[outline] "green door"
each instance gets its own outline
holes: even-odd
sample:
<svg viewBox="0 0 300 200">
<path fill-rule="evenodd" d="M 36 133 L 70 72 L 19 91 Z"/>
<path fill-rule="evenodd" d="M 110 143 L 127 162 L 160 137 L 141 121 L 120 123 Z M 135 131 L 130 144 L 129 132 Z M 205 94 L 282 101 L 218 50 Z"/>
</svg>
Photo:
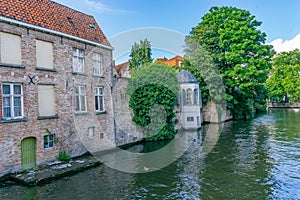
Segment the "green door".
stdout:
<svg viewBox="0 0 300 200">
<path fill-rule="evenodd" d="M 35 167 L 36 165 L 36 138 L 30 137 L 32 138 L 26 138 L 22 140 L 21 144 L 21 148 L 22 164 L 22 169 L 31 169 Z"/>
</svg>

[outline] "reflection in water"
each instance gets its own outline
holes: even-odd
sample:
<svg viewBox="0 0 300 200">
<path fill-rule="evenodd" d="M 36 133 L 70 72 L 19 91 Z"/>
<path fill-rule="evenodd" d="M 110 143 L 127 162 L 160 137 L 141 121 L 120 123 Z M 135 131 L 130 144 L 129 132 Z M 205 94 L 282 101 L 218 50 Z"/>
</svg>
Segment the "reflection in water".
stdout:
<svg viewBox="0 0 300 200">
<path fill-rule="evenodd" d="M 0 200 L 13 199 L 119 199 L 245 199 L 300 199 L 300 126 L 299 121 L 300 113 L 293 110 L 271 110 L 269 114 L 257 118 L 251 121 L 234 121 L 225 123 L 222 132 L 216 144 L 206 156 L 199 156 L 203 150 L 205 138 L 214 138 L 206 124 L 200 132 L 196 133 L 190 147 L 179 159 L 163 169 L 148 173 L 133 174 L 117 171 L 103 165 L 93 169 L 40 186 L 35 187 L 9 186 L 0 188 Z M 152 143 L 134 147 L 140 151 L 151 151 Z M 210 128 L 219 129 L 217 124 Z"/>
</svg>

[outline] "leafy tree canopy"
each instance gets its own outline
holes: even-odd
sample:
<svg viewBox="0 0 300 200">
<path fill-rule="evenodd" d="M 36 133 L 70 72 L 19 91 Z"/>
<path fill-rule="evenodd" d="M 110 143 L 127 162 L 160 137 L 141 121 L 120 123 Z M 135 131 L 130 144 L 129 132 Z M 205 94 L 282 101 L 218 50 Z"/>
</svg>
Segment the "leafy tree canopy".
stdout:
<svg viewBox="0 0 300 200">
<path fill-rule="evenodd" d="M 287 95 L 289 96 L 290 100 L 294 101 L 298 101 L 300 96 L 300 77 L 299 79 L 300 73 L 300 52 L 297 48 L 296 50 L 288 52 L 283 52 L 279 54 L 274 58 L 273 63 L 273 68 L 271 74 L 272 74 L 268 79 L 266 83 L 266 87 L 268 91 L 269 97 L 271 99 L 278 98 L 279 100 L 283 100 L 283 97 Z"/>
<path fill-rule="evenodd" d="M 151 55 L 152 55 L 151 51 L 151 47 L 150 40 L 149 42 L 146 38 L 145 40 L 141 40 L 139 44 L 138 43 L 134 43 L 131 50 L 129 62 L 129 70 L 131 71 L 131 75 L 136 69 L 148 64 L 152 63 L 152 60 Z"/>
<path fill-rule="evenodd" d="M 175 70 L 163 64 L 157 63 L 144 66 L 136 70 L 136 71 L 128 81 L 127 93 L 131 96 L 129 103 L 130 108 L 132 108 L 134 115 L 133 120 L 144 133 L 146 140 L 161 140 L 173 138 L 175 133 L 173 119 L 175 117 L 174 110 L 174 105 L 178 96 L 179 88 Z"/>
<path fill-rule="evenodd" d="M 271 59 L 274 54 L 271 49 L 271 46 L 264 44 L 266 39 L 266 34 L 257 29 L 262 23 L 257 21 L 253 15 L 248 11 L 232 7 L 212 7 L 209 12 L 202 17 L 202 21 L 192 29 L 188 38 L 195 40 L 207 51 L 222 76 L 226 91 L 226 97 L 228 101 L 227 107 L 232 110 L 235 118 L 247 117 L 252 114 L 252 111 L 259 112 L 261 108 L 260 104 L 265 104 L 264 99 L 266 98 L 264 86 L 268 74 L 271 68 Z"/>
</svg>

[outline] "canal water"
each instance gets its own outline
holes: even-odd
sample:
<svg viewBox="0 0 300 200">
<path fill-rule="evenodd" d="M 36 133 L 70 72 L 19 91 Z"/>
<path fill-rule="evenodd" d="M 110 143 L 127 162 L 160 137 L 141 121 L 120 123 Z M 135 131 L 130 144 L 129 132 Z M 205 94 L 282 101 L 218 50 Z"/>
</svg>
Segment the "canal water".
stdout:
<svg viewBox="0 0 300 200">
<path fill-rule="evenodd" d="M 45 185 L 32 187 L 26 187 L 15 185 L 0 188 L 0 200 L 59 199 L 85 199 L 89 200 L 100 199 L 108 200 L 113 199 L 220 199 L 300 199 L 300 109 L 272 110 L 267 114 L 250 121 L 233 121 L 225 123 L 221 134 L 217 142 L 208 154 L 203 157 L 199 157 L 199 152 L 208 130 L 207 125 L 203 126 L 202 137 L 196 137 L 189 149 L 177 160 L 170 165 L 160 170 L 147 173 L 132 174 L 118 171 L 102 165 L 75 175 L 51 182 Z M 150 151 L 153 144 L 136 146 L 135 148 Z"/>
</svg>

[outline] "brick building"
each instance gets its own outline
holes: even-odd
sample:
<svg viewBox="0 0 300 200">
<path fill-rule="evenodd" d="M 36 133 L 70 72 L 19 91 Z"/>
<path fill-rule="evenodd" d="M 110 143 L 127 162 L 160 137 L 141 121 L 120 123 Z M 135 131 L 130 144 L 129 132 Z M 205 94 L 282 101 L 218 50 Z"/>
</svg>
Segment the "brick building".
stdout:
<svg viewBox="0 0 300 200">
<path fill-rule="evenodd" d="M 181 67 L 181 64 L 184 59 L 183 57 L 179 56 L 175 56 L 175 57 L 168 59 L 166 57 L 162 58 L 157 58 L 155 61 L 155 63 L 163 63 L 169 66 L 174 67 L 172 66 Z"/>
<path fill-rule="evenodd" d="M 64 150 L 72 156 L 77 156 L 89 151 L 97 151 L 115 147 L 114 118 L 112 100 L 113 81 L 112 76 L 112 47 L 93 17 L 48 0 L 32 0 L 24 1 L 6 0 L 0 2 L 0 153 L 0 176 L 6 173 L 32 168 L 39 164 L 56 159 L 59 153 Z"/>
<path fill-rule="evenodd" d="M 123 63 L 116 65 L 115 64 L 115 69 L 117 73 L 118 76 L 122 78 L 131 78 L 131 76 L 129 70 L 129 61 Z"/>
</svg>

